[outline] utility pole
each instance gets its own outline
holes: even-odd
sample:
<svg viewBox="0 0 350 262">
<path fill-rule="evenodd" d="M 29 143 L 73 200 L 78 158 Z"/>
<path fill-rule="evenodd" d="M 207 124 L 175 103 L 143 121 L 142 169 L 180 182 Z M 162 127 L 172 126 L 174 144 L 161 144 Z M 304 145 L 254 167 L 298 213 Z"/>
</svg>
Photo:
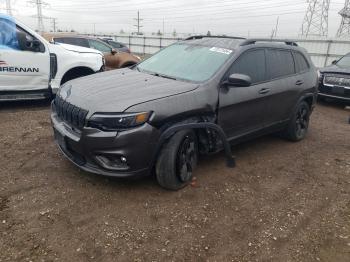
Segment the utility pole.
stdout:
<svg viewBox="0 0 350 262">
<path fill-rule="evenodd" d="M 341 23 L 337 32 L 337 37 L 339 37 L 350 36 L 350 5 L 349 0 L 345 0 L 345 4 L 344 7 L 339 13 L 342 17 Z"/>
<path fill-rule="evenodd" d="M 279 15 L 277 18 L 274 34 L 274 37 L 277 37 L 278 28 L 279 24 Z"/>
<path fill-rule="evenodd" d="M 53 29 L 53 32 L 56 32 L 57 20 L 57 18 L 51 18 L 52 25 Z"/>
<path fill-rule="evenodd" d="M 9 16 L 13 16 L 12 15 L 11 0 L 6 0 L 6 7 L 7 13 Z"/>
<path fill-rule="evenodd" d="M 307 37 L 311 35 L 316 36 L 328 36 L 328 17 L 330 0 L 306 0 L 309 4 L 304 18 L 301 30 L 301 35 Z"/>
<path fill-rule="evenodd" d="M 28 2 L 36 5 L 37 9 L 37 23 L 37 28 L 40 33 L 44 31 L 44 26 L 43 19 L 45 18 L 42 13 L 42 7 L 47 5 L 47 3 L 46 3 L 41 0 L 32 0 Z"/>
<path fill-rule="evenodd" d="M 137 28 L 137 35 L 140 35 L 141 34 L 140 29 L 142 27 L 144 27 L 140 25 L 140 22 L 144 19 L 140 19 L 140 15 L 138 10 L 137 14 L 137 18 L 135 18 L 133 19 L 137 21 L 137 25 L 133 25 Z"/>
<path fill-rule="evenodd" d="M 162 35 L 164 36 L 165 32 L 165 20 L 163 17 L 162 31 Z"/>
</svg>

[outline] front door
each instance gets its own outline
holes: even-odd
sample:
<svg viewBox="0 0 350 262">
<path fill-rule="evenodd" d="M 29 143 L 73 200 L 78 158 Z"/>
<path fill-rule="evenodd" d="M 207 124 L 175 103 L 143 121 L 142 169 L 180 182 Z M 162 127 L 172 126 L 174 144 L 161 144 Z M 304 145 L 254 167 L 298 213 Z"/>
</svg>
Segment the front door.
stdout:
<svg viewBox="0 0 350 262">
<path fill-rule="evenodd" d="M 37 42 L 38 48 L 34 50 L 21 45 L 18 40 L 18 36 L 22 33 L 22 36 L 25 36 L 27 41 L 32 43 L 35 37 L 30 34 L 21 28 L 15 25 L 14 21 L 12 21 L 7 17 L 0 17 L 0 67 L 0 92 L 15 91 L 25 91 L 48 90 L 50 73 L 50 59 L 49 52 L 43 43 Z"/>
<path fill-rule="evenodd" d="M 265 115 L 267 111 L 267 106 L 266 102 L 268 92 L 270 87 L 270 83 L 266 81 L 266 66 L 265 49 L 253 49 L 245 52 L 235 61 L 225 76 L 226 77 L 234 73 L 244 74 L 250 76 L 252 81 L 252 85 L 248 87 L 221 87 L 219 93 L 219 115 L 218 120 L 219 124 L 224 130 L 226 134 L 229 138 L 233 138 L 241 136 L 263 128 L 265 124 Z"/>
</svg>

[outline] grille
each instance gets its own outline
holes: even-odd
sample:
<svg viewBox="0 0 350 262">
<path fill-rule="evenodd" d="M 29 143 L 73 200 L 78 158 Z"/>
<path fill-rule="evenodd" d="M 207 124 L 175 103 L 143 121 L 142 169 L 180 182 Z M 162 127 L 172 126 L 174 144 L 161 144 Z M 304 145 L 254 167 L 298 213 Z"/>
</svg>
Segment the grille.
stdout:
<svg viewBox="0 0 350 262">
<path fill-rule="evenodd" d="M 339 76 L 326 76 L 325 79 L 325 84 L 333 85 L 337 86 L 350 87 L 350 78 L 347 78 Z"/>
<path fill-rule="evenodd" d="M 77 128 L 82 129 L 84 126 L 86 117 L 88 113 L 89 112 L 85 110 L 75 106 L 67 102 L 58 96 L 57 95 L 54 101 L 54 107 L 57 114 L 59 118 L 71 125 Z"/>
</svg>

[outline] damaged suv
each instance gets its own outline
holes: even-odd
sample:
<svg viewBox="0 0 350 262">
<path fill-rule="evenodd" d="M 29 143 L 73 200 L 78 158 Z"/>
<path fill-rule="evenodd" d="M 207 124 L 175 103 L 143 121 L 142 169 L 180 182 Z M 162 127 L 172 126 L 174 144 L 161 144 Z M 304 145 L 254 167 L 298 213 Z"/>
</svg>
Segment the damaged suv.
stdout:
<svg viewBox="0 0 350 262">
<path fill-rule="evenodd" d="M 160 185 L 166 189 L 176 190 L 186 186 L 191 180 L 200 154 L 211 154 L 224 149 L 229 167 L 235 165 L 230 146 L 240 141 L 269 133 L 280 132 L 291 141 L 299 141 L 305 137 L 308 127 L 310 115 L 315 104 L 318 84 L 317 72 L 307 53 L 293 42 L 256 39 L 245 39 L 230 37 L 216 37 L 196 36 L 169 46 L 148 59 L 133 67 L 94 75 L 71 81 L 62 87 L 52 105 L 52 120 L 56 142 L 65 156 L 82 169 L 97 174 L 119 177 L 141 176 L 154 172 Z"/>
</svg>

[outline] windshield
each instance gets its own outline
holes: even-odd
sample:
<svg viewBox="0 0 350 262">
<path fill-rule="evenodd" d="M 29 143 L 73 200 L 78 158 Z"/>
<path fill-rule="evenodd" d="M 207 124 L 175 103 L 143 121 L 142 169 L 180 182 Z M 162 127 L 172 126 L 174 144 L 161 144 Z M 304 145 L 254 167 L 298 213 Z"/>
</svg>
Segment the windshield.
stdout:
<svg viewBox="0 0 350 262">
<path fill-rule="evenodd" d="M 347 55 L 343 57 L 335 64 L 338 65 L 340 67 L 350 67 L 350 56 Z"/>
<path fill-rule="evenodd" d="M 137 69 L 153 74 L 179 79 L 191 81 L 200 82 L 207 80 L 213 76 L 216 72 L 225 62 L 230 56 L 233 51 L 232 50 L 214 47 L 191 45 L 181 43 L 169 46 L 138 65 Z"/>
</svg>

